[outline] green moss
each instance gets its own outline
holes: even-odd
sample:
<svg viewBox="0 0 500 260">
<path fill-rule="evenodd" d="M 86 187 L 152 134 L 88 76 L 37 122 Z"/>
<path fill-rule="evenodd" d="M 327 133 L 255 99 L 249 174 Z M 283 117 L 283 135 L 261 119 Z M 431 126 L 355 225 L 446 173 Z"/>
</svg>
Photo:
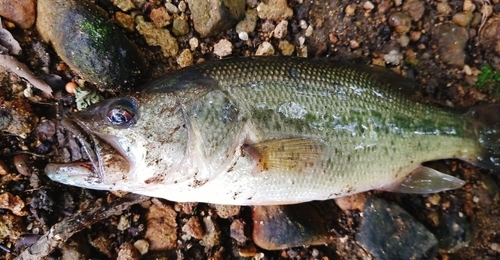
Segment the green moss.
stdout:
<svg viewBox="0 0 500 260">
<path fill-rule="evenodd" d="M 492 84 L 499 83 L 500 81 L 500 73 L 497 72 L 492 68 L 488 65 L 482 67 L 480 74 L 478 75 L 476 85 L 480 87 L 487 87 Z"/>
</svg>

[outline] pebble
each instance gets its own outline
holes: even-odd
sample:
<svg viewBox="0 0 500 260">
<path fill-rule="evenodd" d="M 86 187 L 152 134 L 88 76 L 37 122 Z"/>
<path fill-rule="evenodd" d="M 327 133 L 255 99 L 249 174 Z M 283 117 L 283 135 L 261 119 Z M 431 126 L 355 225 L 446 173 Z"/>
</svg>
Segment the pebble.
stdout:
<svg viewBox="0 0 500 260">
<path fill-rule="evenodd" d="M 391 0 L 383 0 L 378 4 L 377 8 L 379 13 L 384 14 L 388 12 L 391 8 L 393 5 L 393 1 Z"/>
<path fill-rule="evenodd" d="M 443 23 L 436 27 L 433 33 L 434 37 L 437 41 L 438 52 L 442 61 L 448 65 L 456 66 L 462 68 L 465 64 L 465 54 L 464 49 L 469 38 L 468 33 L 466 29 L 457 25 L 450 23 Z"/>
<path fill-rule="evenodd" d="M 149 209 L 146 215 L 147 223 L 146 231 L 144 237 L 146 239 L 149 241 L 149 246 L 150 250 L 163 250 L 172 249 L 176 247 L 177 234 L 176 212 L 169 206 L 162 203 L 156 199 L 152 199 L 153 203 Z"/>
<path fill-rule="evenodd" d="M 236 219 L 232 221 L 230 227 L 230 234 L 231 238 L 235 239 L 238 243 L 243 244 L 248 240 L 247 236 L 246 236 L 244 231 L 245 227 L 246 224 L 244 220 L 240 219 Z"/>
<path fill-rule="evenodd" d="M 292 247 L 312 245 L 320 245 L 331 242 L 334 237 L 329 232 L 326 227 L 325 219 L 319 213 L 315 206 L 309 203 L 304 203 L 300 204 L 279 206 L 256 206 L 252 208 L 253 226 L 252 238 L 255 244 L 260 247 L 267 250 L 278 250 Z"/>
<path fill-rule="evenodd" d="M 384 54 L 383 58 L 387 64 L 396 65 L 396 66 L 400 64 L 403 60 L 404 56 L 403 55 L 400 51 L 396 50 L 391 50 L 388 54 Z"/>
<path fill-rule="evenodd" d="M 25 205 L 23 200 L 18 196 L 17 195 L 15 196 L 8 192 L 7 192 L 0 194 L 0 208 L 3 209 L 9 209 L 12 213 L 13 214 L 17 216 L 27 216 L 28 212 L 24 210 Z"/>
<path fill-rule="evenodd" d="M 18 136 L 24 139 L 27 138 L 34 128 L 38 123 L 38 117 L 34 115 L 30 104 L 27 100 L 23 98 L 24 99 L 15 99 L 10 101 L 6 101 L 0 102 L 0 126 L 2 127 L 2 131 Z"/>
<path fill-rule="evenodd" d="M 436 9 L 439 14 L 445 15 L 449 15 L 451 13 L 452 9 L 448 2 L 444 1 L 441 1 L 436 4 Z"/>
<path fill-rule="evenodd" d="M 283 20 L 277 24 L 273 32 L 273 36 L 278 39 L 281 39 L 287 35 L 288 31 L 287 29 L 288 25 L 288 21 L 287 20 Z"/>
<path fill-rule="evenodd" d="M 293 14 L 293 10 L 289 7 L 286 0 L 270 0 L 266 2 L 261 2 L 257 7 L 258 16 L 262 19 L 276 21 L 280 21 L 285 19 L 289 19 Z"/>
<path fill-rule="evenodd" d="M 471 12 L 459 12 L 461 13 L 456 13 L 452 18 L 452 22 L 462 27 L 468 27 L 471 22 L 473 18 L 473 13 Z"/>
<path fill-rule="evenodd" d="M 187 21 L 182 17 L 178 16 L 180 17 L 176 17 L 173 21 L 172 28 L 172 33 L 177 36 L 181 36 L 187 34 L 189 31 L 189 25 Z"/>
<path fill-rule="evenodd" d="M 296 48 L 297 52 L 297 56 L 300 57 L 307 58 L 308 54 L 308 50 L 307 46 L 302 45 Z"/>
<path fill-rule="evenodd" d="M 407 47 L 410 41 L 410 37 L 409 39 L 408 35 L 404 34 L 399 37 L 398 42 L 399 42 L 401 47 Z"/>
<path fill-rule="evenodd" d="M 167 8 L 168 13 L 173 14 L 178 14 L 180 12 L 178 8 L 178 7 L 173 4 L 169 2 L 166 2 L 165 4 L 166 10 Z"/>
<path fill-rule="evenodd" d="M 500 42 L 500 14 L 496 14 L 496 15 L 488 19 L 486 23 L 482 29 L 480 33 L 479 41 L 481 46 L 483 49 L 493 53 L 497 56 L 497 61 L 500 54 L 500 47 L 498 43 Z"/>
<path fill-rule="evenodd" d="M 224 57 L 230 55 L 232 52 L 233 48 L 232 44 L 229 40 L 225 39 L 222 39 L 214 45 L 214 48 L 213 53 L 219 56 L 220 57 Z"/>
<path fill-rule="evenodd" d="M 160 6 L 162 7 L 152 9 L 149 15 L 149 17 L 156 28 L 161 28 L 166 26 L 170 24 L 171 17 L 170 16 L 167 11 L 166 7 Z"/>
<path fill-rule="evenodd" d="M 184 1 L 180 1 L 178 5 L 178 8 L 181 13 L 184 13 L 186 11 L 187 7 L 186 2 Z"/>
<path fill-rule="evenodd" d="M 190 38 L 189 41 L 190 50 L 193 51 L 195 51 L 198 46 L 199 46 L 199 42 L 198 38 L 194 37 L 192 38 Z"/>
<path fill-rule="evenodd" d="M 22 233 L 25 229 L 25 224 L 22 217 L 16 216 L 8 212 L 4 212 L 6 213 L 0 214 L 0 238 L 4 239 L 8 237 L 10 241 L 14 241 L 18 240 L 21 236 L 21 231 Z"/>
<path fill-rule="evenodd" d="M 464 0 L 463 5 L 463 11 L 466 12 L 470 12 L 472 13 L 475 9 L 476 7 L 474 3 L 470 0 Z"/>
<path fill-rule="evenodd" d="M 280 41 L 278 47 L 280 50 L 282 55 L 287 56 L 291 56 L 295 50 L 295 46 L 289 42 L 285 40 L 281 40 L 283 41 Z"/>
<path fill-rule="evenodd" d="M 9 170 L 6 164 L 4 163 L 6 162 L 0 161 L 0 176 L 3 176 L 8 174 L 9 172 Z"/>
<path fill-rule="evenodd" d="M 264 41 L 258 47 L 255 53 L 256 56 L 268 56 L 273 55 L 275 51 L 274 48 L 270 42 Z"/>
<path fill-rule="evenodd" d="M 178 56 L 176 59 L 177 62 L 181 68 L 187 67 L 192 65 L 193 63 L 193 56 L 192 52 L 188 49 L 184 49 Z"/>
<path fill-rule="evenodd" d="M 134 19 L 132 16 L 122 12 L 118 11 L 117 11 L 114 16 L 115 20 L 119 26 L 128 30 L 129 31 L 134 31 L 135 27 L 135 24 Z"/>
<path fill-rule="evenodd" d="M 122 216 L 121 214 L 119 221 L 117 225 L 117 229 L 121 231 L 123 231 L 127 230 L 130 226 L 130 214 L 123 214 Z"/>
<path fill-rule="evenodd" d="M 235 216 L 240 213 L 241 206 L 233 205 L 226 205 L 214 204 L 215 210 L 218 216 L 223 219 L 227 219 Z"/>
<path fill-rule="evenodd" d="M 403 11 L 405 11 L 410 14 L 411 17 L 413 21 L 419 21 L 422 17 L 424 13 L 425 9 L 425 1 L 417 0 L 406 0 L 402 8 Z"/>
<path fill-rule="evenodd" d="M 403 12 L 397 12 L 395 13 L 390 15 L 389 19 L 389 23 L 395 30 L 398 34 L 405 34 L 410 31 L 411 25 L 411 18 L 407 13 Z"/>
<path fill-rule="evenodd" d="M 366 201 L 366 194 L 364 193 L 360 193 L 349 196 L 346 196 L 334 199 L 336 204 L 341 210 L 346 211 L 356 210 L 361 211 L 364 209 L 364 205 Z"/>
<path fill-rule="evenodd" d="M 248 9 L 245 14 L 245 18 L 236 25 L 236 32 L 244 32 L 249 33 L 254 31 L 256 26 L 257 20 L 258 19 L 257 12 L 255 9 Z"/>
<path fill-rule="evenodd" d="M 34 25 L 35 21 L 36 9 L 35 11 L 36 1 L 34 0 L 0 0 L 0 16 L 13 22 L 18 26 L 23 29 L 28 29 Z"/>
<path fill-rule="evenodd" d="M 117 7 L 123 11 L 126 12 L 136 7 L 132 1 L 133 0 L 111 0 L 112 3 Z"/>
<path fill-rule="evenodd" d="M 414 42 L 417 42 L 420 38 L 422 34 L 420 31 L 411 31 L 410 34 L 410 40 Z"/>
<path fill-rule="evenodd" d="M 141 255 L 142 255 L 146 254 L 149 250 L 149 242 L 147 240 L 141 239 L 139 240 L 138 240 L 134 243 L 134 247 L 138 250 Z"/>
<path fill-rule="evenodd" d="M 189 219 L 184 225 L 181 230 L 188 235 L 196 239 L 202 239 L 204 235 L 204 231 L 201 225 L 199 218 L 197 216 L 193 216 L 189 218 Z"/>
<path fill-rule="evenodd" d="M 210 1 L 186 0 L 191 11 L 191 18 L 194 24 L 194 28 L 200 35 L 202 37 L 214 36 L 230 28 L 239 21 L 245 17 L 245 0 L 221 1 Z"/>
<path fill-rule="evenodd" d="M 369 1 L 365 1 L 363 4 L 363 8 L 367 10 L 372 10 L 376 7 L 375 6 L 373 3 L 374 2 Z"/>
<path fill-rule="evenodd" d="M 203 222 L 205 227 L 205 234 L 202 239 L 203 243 L 203 245 L 210 248 L 219 245 L 220 238 L 220 234 L 221 232 L 218 224 L 214 220 L 212 216 L 207 216 L 203 218 Z"/>
<path fill-rule="evenodd" d="M 470 241 L 471 237 L 471 233 L 470 226 L 468 222 L 465 217 L 461 216 L 457 213 L 444 213 L 441 217 L 439 224 L 435 233 L 437 238 L 439 242 L 439 246 L 440 250 L 444 250 L 449 253 L 453 253 L 466 246 L 467 246 Z"/>
<path fill-rule="evenodd" d="M 305 34 L 303 34 L 307 37 L 311 37 L 313 33 L 314 29 L 312 25 L 309 25 L 306 29 Z"/>
<path fill-rule="evenodd" d="M 239 39 L 243 40 L 244 41 L 248 40 L 249 38 L 248 33 L 243 31 L 241 32 L 239 32 L 238 35 Z"/>
<path fill-rule="evenodd" d="M 344 12 L 345 10 L 345 14 L 349 16 L 353 16 L 355 15 L 356 5 L 354 4 L 350 4 L 346 6 Z"/>
<path fill-rule="evenodd" d="M 432 259 L 436 253 L 438 242 L 434 235 L 429 231 L 419 222 L 400 207 L 394 203 L 390 203 L 381 198 L 373 197 L 368 198 L 364 207 L 362 222 L 355 236 L 358 243 L 365 249 L 378 259 Z"/>
<path fill-rule="evenodd" d="M 139 253 L 134 246 L 130 242 L 126 242 L 120 246 L 116 259 L 119 260 L 136 260 L 140 259 L 140 255 Z"/>
<path fill-rule="evenodd" d="M 146 22 L 143 16 L 137 16 L 135 20 L 136 20 L 136 28 L 140 34 L 144 37 L 146 41 L 149 46 L 159 46 L 161 49 L 164 57 L 176 56 L 179 50 L 179 47 L 177 41 L 170 33 L 167 29 L 163 28 L 157 28 L 150 22 Z"/>
</svg>

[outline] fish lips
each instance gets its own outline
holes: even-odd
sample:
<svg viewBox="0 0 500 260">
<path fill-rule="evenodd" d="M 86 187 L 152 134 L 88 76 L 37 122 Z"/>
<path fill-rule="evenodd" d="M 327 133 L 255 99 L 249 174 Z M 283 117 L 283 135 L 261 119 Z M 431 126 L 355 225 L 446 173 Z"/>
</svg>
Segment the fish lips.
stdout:
<svg viewBox="0 0 500 260">
<path fill-rule="evenodd" d="M 124 153 L 113 136 L 99 133 L 92 129 L 95 120 L 88 120 L 93 116 L 91 111 L 84 111 L 69 116 L 61 121 L 62 126 L 73 134 L 80 144 L 82 150 L 88 155 L 89 161 L 62 163 L 51 163 L 46 166 L 45 171 L 46 175 L 51 179 L 58 182 L 69 185 L 97 189 L 110 189 L 108 184 L 114 182 L 112 177 L 120 173 L 124 175 L 130 171 L 133 165 L 130 159 Z"/>
</svg>

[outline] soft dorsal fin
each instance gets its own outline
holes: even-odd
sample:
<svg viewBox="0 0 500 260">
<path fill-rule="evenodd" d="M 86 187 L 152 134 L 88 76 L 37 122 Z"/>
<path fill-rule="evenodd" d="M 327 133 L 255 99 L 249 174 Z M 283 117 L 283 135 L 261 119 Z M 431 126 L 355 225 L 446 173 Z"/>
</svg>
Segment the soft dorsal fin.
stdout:
<svg viewBox="0 0 500 260">
<path fill-rule="evenodd" d="M 305 138 L 286 138 L 282 139 L 273 139 L 254 144 L 247 144 L 243 146 L 243 150 L 255 160 L 257 165 L 253 173 L 258 173 L 263 171 L 296 172 L 305 172 L 317 166 L 323 154 L 323 145 L 317 140 Z"/>
<path fill-rule="evenodd" d="M 431 168 L 423 166 L 418 167 L 407 179 L 400 183 L 386 187 L 380 188 L 387 191 L 405 193 L 414 193 L 423 194 L 434 193 L 449 190 L 456 189 L 462 187 L 466 182 L 450 175 L 448 175 Z"/>
</svg>

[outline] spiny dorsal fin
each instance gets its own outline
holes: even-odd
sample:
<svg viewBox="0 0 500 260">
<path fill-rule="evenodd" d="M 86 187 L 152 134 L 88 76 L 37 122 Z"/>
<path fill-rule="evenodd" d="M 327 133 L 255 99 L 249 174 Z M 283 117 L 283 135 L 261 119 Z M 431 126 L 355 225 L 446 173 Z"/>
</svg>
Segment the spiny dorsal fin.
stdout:
<svg viewBox="0 0 500 260">
<path fill-rule="evenodd" d="M 254 144 L 247 144 L 243 146 L 243 150 L 255 160 L 257 165 L 253 173 L 258 173 L 263 171 L 296 172 L 305 172 L 317 166 L 323 154 L 323 145 L 319 142 L 317 140 L 304 138 L 285 138 L 283 139 L 273 139 Z"/>
</svg>

